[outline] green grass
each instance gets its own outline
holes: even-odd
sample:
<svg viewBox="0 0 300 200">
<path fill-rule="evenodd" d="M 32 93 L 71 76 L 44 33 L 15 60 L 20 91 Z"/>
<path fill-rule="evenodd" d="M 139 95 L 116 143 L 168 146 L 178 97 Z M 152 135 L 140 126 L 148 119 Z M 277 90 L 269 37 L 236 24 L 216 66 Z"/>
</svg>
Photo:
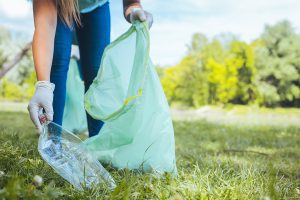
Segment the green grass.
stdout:
<svg viewBox="0 0 300 200">
<path fill-rule="evenodd" d="M 203 121 L 178 121 L 174 122 L 176 141 L 176 149 L 178 172 L 178 177 L 172 178 L 169 174 L 165 174 L 160 178 L 150 174 L 146 174 L 124 170 L 117 170 L 107 166 L 117 183 L 117 187 L 113 192 L 101 187 L 88 190 L 83 192 L 77 191 L 60 177 L 42 160 L 37 151 L 37 136 L 26 113 L 6 112 L 0 112 L 0 172 L 0 199 L 114 199 L 240 199 L 300 199 L 300 127 L 288 127 L 254 126 L 250 127 L 214 124 Z M 34 185 L 33 180 L 34 175 L 40 175 L 44 181 L 43 185 L 39 187 Z"/>
</svg>

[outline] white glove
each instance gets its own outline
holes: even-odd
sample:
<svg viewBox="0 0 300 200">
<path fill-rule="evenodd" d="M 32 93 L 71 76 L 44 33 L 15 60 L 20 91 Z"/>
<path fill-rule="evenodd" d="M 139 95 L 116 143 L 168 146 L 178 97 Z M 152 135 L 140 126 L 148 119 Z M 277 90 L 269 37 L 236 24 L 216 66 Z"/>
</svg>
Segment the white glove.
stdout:
<svg viewBox="0 0 300 200">
<path fill-rule="evenodd" d="M 45 115 L 47 121 L 52 121 L 53 119 L 53 105 L 52 107 L 53 99 L 53 93 L 55 86 L 54 84 L 49 82 L 50 81 L 38 81 L 36 84 L 36 88 L 35 93 L 32 98 L 28 106 L 28 110 L 30 115 L 30 117 L 36 128 L 38 133 L 42 133 L 42 126 L 39 117 L 39 112 L 41 112 L 41 110 L 44 110 L 44 117 Z"/>
<path fill-rule="evenodd" d="M 131 8 L 130 13 L 130 19 L 129 17 L 131 24 L 134 20 L 138 20 L 144 22 L 142 21 L 147 21 L 149 26 L 149 30 L 150 29 L 153 23 L 153 18 L 152 14 L 146 11 L 141 8 L 139 8 L 133 7 L 135 8 Z"/>
</svg>

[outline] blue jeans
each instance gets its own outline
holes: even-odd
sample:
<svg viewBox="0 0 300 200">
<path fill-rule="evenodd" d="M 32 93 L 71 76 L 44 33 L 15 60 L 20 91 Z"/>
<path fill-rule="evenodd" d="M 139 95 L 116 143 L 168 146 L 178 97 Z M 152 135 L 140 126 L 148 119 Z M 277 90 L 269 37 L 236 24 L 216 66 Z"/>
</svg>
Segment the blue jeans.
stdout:
<svg viewBox="0 0 300 200">
<path fill-rule="evenodd" d="M 85 86 L 85 90 L 86 92 L 96 76 L 99 69 L 102 56 L 105 48 L 110 42 L 110 31 L 111 27 L 110 22 L 110 16 L 109 3 L 107 3 L 102 6 L 97 8 L 89 13 L 81 14 L 81 26 L 74 25 L 77 37 L 80 53 L 80 63 L 82 75 Z M 50 77 L 50 81 L 55 84 L 53 104 L 54 113 L 53 120 L 56 124 L 62 125 L 63 115 L 66 96 L 66 85 L 67 75 L 70 59 L 72 40 L 72 29 L 63 23 L 58 16 L 54 45 L 54 51 L 51 72 Z M 87 112 L 87 118 L 89 135 L 90 137 L 98 134 L 103 125 L 102 121 L 93 119 Z"/>
</svg>

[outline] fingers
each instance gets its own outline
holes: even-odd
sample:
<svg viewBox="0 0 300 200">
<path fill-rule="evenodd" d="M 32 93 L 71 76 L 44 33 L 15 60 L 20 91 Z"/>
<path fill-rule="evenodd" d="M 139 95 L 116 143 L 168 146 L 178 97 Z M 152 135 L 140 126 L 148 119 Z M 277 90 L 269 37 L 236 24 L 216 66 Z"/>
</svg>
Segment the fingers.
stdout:
<svg viewBox="0 0 300 200">
<path fill-rule="evenodd" d="M 43 108 L 39 108 L 39 110 L 38 114 L 39 120 L 41 124 L 47 123 L 47 118 L 43 111 L 44 109 Z"/>
<path fill-rule="evenodd" d="M 142 9 L 139 9 L 132 11 L 130 17 L 130 19 L 131 23 L 136 20 L 143 21 L 147 20 L 146 19 L 146 17 L 143 10 Z"/>
<path fill-rule="evenodd" d="M 37 132 L 39 135 L 42 131 L 42 126 L 40 122 L 38 114 L 39 112 L 39 107 L 36 105 L 30 104 L 28 105 L 28 109 L 30 116 L 30 117 L 35 126 Z"/>
<path fill-rule="evenodd" d="M 47 121 L 53 121 L 53 107 L 52 106 L 48 107 L 49 106 L 44 106 L 45 113 L 44 113 L 47 119 Z"/>
<path fill-rule="evenodd" d="M 143 22 L 145 21 L 149 22 L 148 23 L 150 29 L 153 23 L 153 18 L 152 14 L 144 10 L 140 9 L 137 10 L 133 11 L 132 12 L 130 18 L 131 22 L 135 21 L 133 20 L 138 20 Z"/>
<path fill-rule="evenodd" d="M 145 14 L 144 10 L 138 10 L 136 13 L 137 16 L 140 21 L 142 21 L 142 22 L 147 20 L 146 13 Z"/>
<path fill-rule="evenodd" d="M 42 108 L 37 105 L 30 104 L 28 105 L 28 109 L 30 116 L 30 117 L 35 126 L 36 129 L 39 134 L 41 133 L 43 128 L 42 127 L 42 123 L 46 123 L 48 121 L 52 121 L 53 119 L 53 110 L 52 106 L 49 107 L 45 106 Z M 42 113 L 41 110 L 44 109 L 45 111 L 45 113 Z M 40 114 L 41 113 L 43 114 Z"/>
</svg>

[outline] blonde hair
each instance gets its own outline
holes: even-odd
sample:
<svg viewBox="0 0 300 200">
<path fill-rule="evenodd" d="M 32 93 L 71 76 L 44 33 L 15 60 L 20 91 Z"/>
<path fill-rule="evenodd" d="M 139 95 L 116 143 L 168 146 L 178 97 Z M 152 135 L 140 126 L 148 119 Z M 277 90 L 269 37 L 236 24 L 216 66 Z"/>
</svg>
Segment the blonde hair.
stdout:
<svg viewBox="0 0 300 200">
<path fill-rule="evenodd" d="M 56 1 L 58 12 L 59 17 L 61 18 L 63 22 L 71 28 L 73 27 L 73 21 L 74 19 L 76 23 L 80 25 L 80 19 L 78 1 L 76 0 L 56 0 Z"/>
</svg>

